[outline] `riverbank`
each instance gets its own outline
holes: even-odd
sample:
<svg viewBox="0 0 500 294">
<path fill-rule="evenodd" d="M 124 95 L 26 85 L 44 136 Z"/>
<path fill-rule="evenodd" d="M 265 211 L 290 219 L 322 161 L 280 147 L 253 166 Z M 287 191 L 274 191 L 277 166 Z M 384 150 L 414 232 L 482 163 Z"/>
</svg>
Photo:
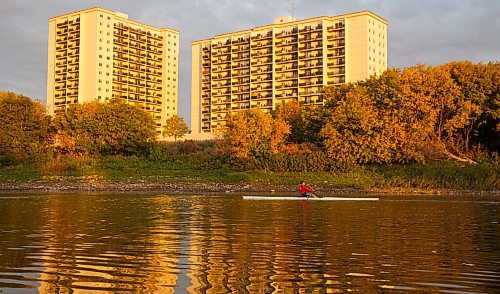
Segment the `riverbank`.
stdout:
<svg viewBox="0 0 500 294">
<path fill-rule="evenodd" d="M 98 180 L 89 179 L 79 180 L 73 178 L 69 180 L 60 179 L 56 181 L 37 181 L 0 183 L 0 193 L 23 192 L 32 193 L 57 193 L 80 192 L 138 192 L 161 193 L 257 193 L 297 194 L 297 185 L 257 184 L 233 183 L 175 183 L 119 182 L 106 182 Z M 446 189 L 391 188 L 386 189 L 376 188 L 367 189 L 353 188 L 341 188 L 322 185 L 315 187 L 319 195 L 381 194 L 402 195 L 500 195 L 500 190 L 468 190 Z"/>
<path fill-rule="evenodd" d="M 423 165 L 416 164 L 372 166 L 357 167 L 346 171 L 328 172 L 287 172 L 241 171 L 224 168 L 214 168 L 189 164 L 179 161 L 157 163 L 135 158 L 108 158 L 88 165 L 80 165 L 71 169 L 12 167 L 0 168 L 0 192 L 20 191 L 25 192 L 174 192 L 189 193 L 216 193 L 237 192 L 254 193 L 259 192 L 296 193 L 298 183 L 303 180 L 314 187 L 319 193 L 327 195 L 336 194 L 471 194 L 500 194 L 499 167 L 495 164 L 461 165 L 451 162 L 440 162 Z"/>
</svg>

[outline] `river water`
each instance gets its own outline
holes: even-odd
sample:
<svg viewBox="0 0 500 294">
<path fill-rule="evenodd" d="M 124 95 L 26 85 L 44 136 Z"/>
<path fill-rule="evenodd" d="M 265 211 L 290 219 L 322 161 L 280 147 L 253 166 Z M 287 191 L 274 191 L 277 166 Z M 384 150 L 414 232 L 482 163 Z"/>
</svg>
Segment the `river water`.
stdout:
<svg viewBox="0 0 500 294">
<path fill-rule="evenodd" d="M 59 194 L 0 194 L 0 293 L 86 293 L 94 291 L 104 292 L 167 293 L 314 293 L 348 292 L 369 293 L 433 292 L 454 293 L 500 293 L 500 199 L 496 197 L 421 196 L 382 196 L 378 202 L 290 201 L 260 201 L 244 200 L 237 195 Z"/>
</svg>

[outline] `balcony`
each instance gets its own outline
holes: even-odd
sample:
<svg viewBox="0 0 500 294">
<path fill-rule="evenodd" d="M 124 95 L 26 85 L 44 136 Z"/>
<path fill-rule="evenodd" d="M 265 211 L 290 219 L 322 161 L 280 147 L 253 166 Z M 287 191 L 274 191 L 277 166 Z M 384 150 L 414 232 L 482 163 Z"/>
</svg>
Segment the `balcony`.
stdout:
<svg viewBox="0 0 500 294">
<path fill-rule="evenodd" d="M 219 58 L 215 60 L 212 60 L 213 65 L 214 64 L 219 64 L 228 63 L 232 60 L 231 59 L 230 57 L 225 57 L 227 58 Z"/>
<path fill-rule="evenodd" d="M 252 86 L 252 92 L 256 92 L 263 91 L 271 90 L 272 88 L 272 84 L 266 84 L 263 86 L 262 84 L 258 84 L 254 86 Z"/>
<path fill-rule="evenodd" d="M 263 77 L 264 76 L 258 76 L 258 77 L 251 80 L 252 83 L 259 83 L 268 82 L 272 81 L 272 75 L 270 74 L 268 74 Z"/>
<path fill-rule="evenodd" d="M 301 69 L 308 69 L 319 68 L 323 66 L 323 62 L 319 61 L 319 62 L 312 63 L 308 61 L 307 61 L 299 67 L 303 68 Z"/>
<path fill-rule="evenodd" d="M 298 48 L 302 51 L 306 51 L 322 49 L 324 43 L 320 42 L 319 43 L 313 44 L 312 43 L 304 44 Z"/>
<path fill-rule="evenodd" d="M 231 45 L 231 40 L 229 39 L 224 42 L 223 41 L 219 41 L 216 43 L 212 44 L 212 49 L 215 49 L 227 47 Z"/>
<path fill-rule="evenodd" d="M 269 31 L 265 34 L 258 33 L 257 35 L 251 37 L 252 40 L 261 40 L 268 39 L 272 38 L 273 34 L 273 32 L 271 31 Z"/>
<path fill-rule="evenodd" d="M 345 28 L 345 23 L 341 22 L 339 22 L 334 25 L 327 28 L 328 32 L 332 32 L 342 30 Z"/>
<path fill-rule="evenodd" d="M 306 72 L 299 75 L 301 77 L 305 77 L 318 76 L 322 76 L 324 71 L 320 70 L 314 72 L 310 72 L 306 70 Z"/>
<path fill-rule="evenodd" d="M 240 38 L 233 39 L 232 42 L 233 45 L 241 44 L 245 44 L 249 43 L 250 39 L 247 37 L 238 37 Z"/>
<path fill-rule="evenodd" d="M 231 68 L 234 70 L 235 70 L 243 68 L 247 68 L 251 65 L 250 64 L 249 62 L 242 62 L 238 63 Z"/>
<path fill-rule="evenodd" d="M 330 77 L 341 76 L 345 74 L 345 70 L 344 68 L 340 68 L 340 69 L 328 72 L 328 76 Z"/>
<path fill-rule="evenodd" d="M 236 77 L 247 76 L 251 73 L 250 72 L 249 70 L 244 70 L 246 71 L 237 71 L 233 72 L 233 75 L 231 76 Z"/>
<path fill-rule="evenodd" d="M 278 90 L 281 89 L 287 89 L 294 88 L 298 87 L 298 85 L 297 81 L 295 81 L 291 83 L 289 82 L 290 83 L 277 84 L 275 88 Z"/>
<path fill-rule="evenodd" d="M 235 56 L 233 56 L 233 61 L 239 61 L 248 60 L 250 58 L 250 54 L 248 53 L 244 54 L 239 54 Z"/>
<path fill-rule="evenodd" d="M 333 34 L 329 34 L 327 38 L 329 41 L 341 39 L 345 37 L 345 32 L 343 31 L 338 32 Z"/>
<path fill-rule="evenodd" d="M 338 40 L 336 41 L 332 43 L 334 44 L 331 44 L 327 45 L 327 48 L 330 49 L 337 49 L 335 48 L 345 47 L 345 41 L 343 40 Z"/>
<path fill-rule="evenodd" d="M 212 51 L 212 56 L 214 57 L 227 55 L 231 53 L 231 50 L 228 48 L 221 50 L 216 50 Z"/>
<path fill-rule="evenodd" d="M 247 93 L 251 92 L 250 91 L 250 87 L 240 87 L 242 88 L 238 88 L 234 90 L 232 90 L 232 94 L 235 95 Z"/>
<path fill-rule="evenodd" d="M 267 40 L 269 41 L 254 43 L 252 43 L 251 48 L 253 49 L 258 48 L 262 48 L 271 47 L 273 45 L 273 41 L 271 40 Z"/>
<path fill-rule="evenodd" d="M 254 74 L 267 73 L 272 71 L 272 66 L 266 66 L 262 67 L 255 68 L 252 70 L 252 74 Z"/>
<path fill-rule="evenodd" d="M 323 80 L 321 79 L 319 79 L 315 81 L 308 80 L 304 82 L 299 83 L 300 87 L 315 87 L 322 86 L 323 84 Z"/>
<path fill-rule="evenodd" d="M 298 48 L 297 46 L 294 46 L 290 47 L 284 47 L 286 48 L 276 50 L 276 55 L 289 54 L 296 52 L 297 52 Z"/>
<path fill-rule="evenodd" d="M 327 58 L 333 58 L 343 56 L 345 55 L 345 49 L 335 49 L 333 53 L 329 53 L 327 56 L 329 57 Z"/>
<path fill-rule="evenodd" d="M 319 24 L 315 26 L 306 26 L 303 28 L 299 30 L 301 31 L 298 31 L 302 33 L 311 32 L 317 32 L 322 30 L 322 24 Z"/>
<path fill-rule="evenodd" d="M 275 36 L 278 38 L 282 38 L 287 37 L 291 35 L 296 35 L 298 33 L 298 29 L 296 27 L 292 29 L 292 30 L 275 33 L 277 34 Z"/>
<path fill-rule="evenodd" d="M 264 59 L 259 59 L 251 63 L 251 65 L 260 65 L 272 63 L 272 58 L 266 58 Z"/>
<path fill-rule="evenodd" d="M 297 61 L 298 55 L 296 54 L 292 54 L 291 56 L 288 56 L 284 55 L 279 57 L 281 58 L 277 58 L 276 61 L 277 64 L 282 63 L 288 63 Z"/>
<path fill-rule="evenodd" d="M 240 52 L 247 51 L 250 49 L 250 46 L 246 45 L 248 46 L 239 46 L 235 48 L 234 47 L 231 51 L 233 52 L 231 53 L 236 53 Z"/>
<path fill-rule="evenodd" d="M 276 68 L 276 72 L 282 72 L 293 71 L 299 68 L 296 64 L 294 65 L 288 66 L 284 66 L 278 67 Z"/>
<path fill-rule="evenodd" d="M 276 78 L 276 80 L 283 81 L 289 80 L 293 80 L 298 78 L 298 74 L 295 73 L 291 75 L 278 75 Z"/>
<path fill-rule="evenodd" d="M 304 54 L 300 56 L 300 60 L 303 61 L 313 59 L 321 59 L 323 57 L 322 52 L 323 51 L 319 50 L 314 53 L 314 51 L 309 51 Z"/>
<path fill-rule="evenodd" d="M 253 51 L 252 56 L 259 56 L 272 55 L 273 52 L 272 49 L 269 49 L 265 50 L 260 50 L 256 52 L 254 52 Z"/>
<path fill-rule="evenodd" d="M 334 67 L 343 66 L 345 64 L 345 60 L 343 59 L 335 59 L 333 60 L 328 62 L 327 65 L 330 67 Z"/>
<path fill-rule="evenodd" d="M 227 74 L 228 75 L 223 75 L 220 74 L 212 76 L 212 81 L 214 81 L 226 79 L 230 79 L 231 77 L 231 75 Z"/>
</svg>

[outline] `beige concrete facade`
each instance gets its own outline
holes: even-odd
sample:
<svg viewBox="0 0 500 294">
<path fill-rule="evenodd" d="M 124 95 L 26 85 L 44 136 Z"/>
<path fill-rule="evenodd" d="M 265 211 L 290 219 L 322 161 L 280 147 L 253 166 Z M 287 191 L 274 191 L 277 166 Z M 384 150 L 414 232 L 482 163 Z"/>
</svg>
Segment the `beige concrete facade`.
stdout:
<svg viewBox="0 0 500 294">
<path fill-rule="evenodd" d="M 349 14 L 334 16 L 325 16 L 297 21 L 289 17 L 277 18 L 273 24 L 242 31 L 220 35 L 208 39 L 192 42 L 191 130 L 194 138 L 197 133 L 202 138 L 224 126 L 227 112 L 258 107 L 266 111 L 274 110 L 277 104 L 294 100 L 304 105 L 321 105 L 324 101 L 321 93 L 323 86 L 363 80 L 374 74 L 379 74 L 387 68 L 387 21 L 368 10 Z"/>
<path fill-rule="evenodd" d="M 126 14 L 96 7 L 90 9 L 74 12 L 49 19 L 47 98 L 48 113 L 52 114 L 63 111 L 72 104 L 98 100 L 105 101 L 114 97 L 126 100 L 129 104 L 135 104 L 151 113 L 157 123 L 157 130 L 160 131 L 167 118 L 177 114 L 178 96 L 178 76 L 179 32 L 173 29 L 154 27 L 130 20 Z"/>
</svg>

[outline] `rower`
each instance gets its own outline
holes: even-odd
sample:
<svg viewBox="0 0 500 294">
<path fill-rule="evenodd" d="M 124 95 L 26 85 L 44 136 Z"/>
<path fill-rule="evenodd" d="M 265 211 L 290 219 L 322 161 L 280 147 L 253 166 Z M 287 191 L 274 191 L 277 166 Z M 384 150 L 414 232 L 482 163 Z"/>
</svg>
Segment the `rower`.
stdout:
<svg viewBox="0 0 500 294">
<path fill-rule="evenodd" d="M 311 188 L 306 185 L 305 181 L 301 181 L 300 186 L 300 196 L 310 198 L 308 197 L 318 198 L 318 196 L 313 193 L 315 190 Z"/>
</svg>

